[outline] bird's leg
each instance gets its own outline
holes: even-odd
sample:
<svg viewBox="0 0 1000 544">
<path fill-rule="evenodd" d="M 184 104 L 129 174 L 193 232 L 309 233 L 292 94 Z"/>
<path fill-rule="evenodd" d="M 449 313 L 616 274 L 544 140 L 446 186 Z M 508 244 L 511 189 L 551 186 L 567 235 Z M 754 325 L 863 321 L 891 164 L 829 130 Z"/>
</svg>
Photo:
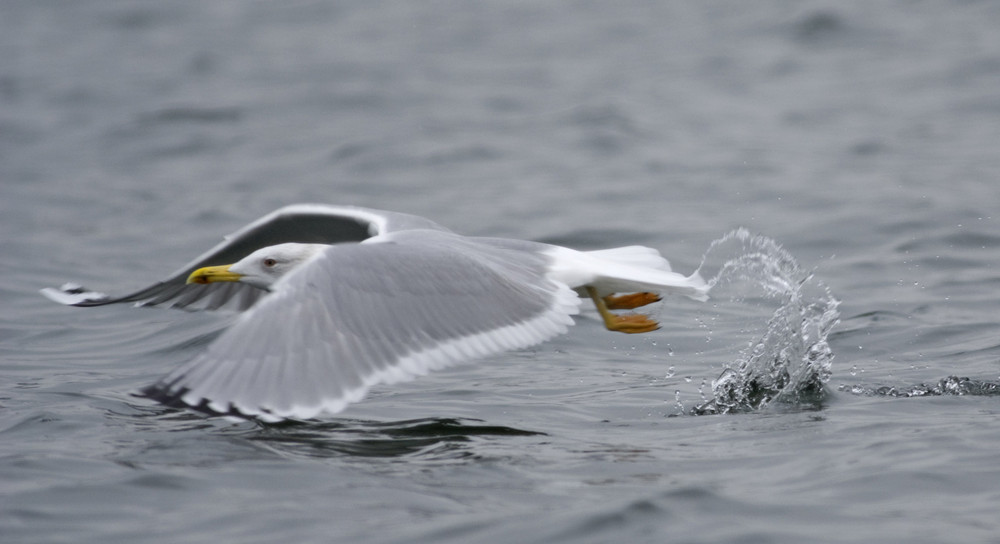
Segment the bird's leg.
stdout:
<svg viewBox="0 0 1000 544">
<path fill-rule="evenodd" d="M 600 296 L 595 288 L 591 286 L 586 286 L 587 292 L 593 301 L 608 330 L 626 333 L 641 333 L 653 331 L 659 328 L 659 324 L 647 316 L 643 314 L 617 315 L 610 312 L 604 298 Z"/>
<path fill-rule="evenodd" d="M 658 294 L 650 292 L 641 292 L 621 295 L 608 295 L 603 298 L 606 306 L 609 310 L 632 309 L 647 305 L 662 300 Z"/>
</svg>

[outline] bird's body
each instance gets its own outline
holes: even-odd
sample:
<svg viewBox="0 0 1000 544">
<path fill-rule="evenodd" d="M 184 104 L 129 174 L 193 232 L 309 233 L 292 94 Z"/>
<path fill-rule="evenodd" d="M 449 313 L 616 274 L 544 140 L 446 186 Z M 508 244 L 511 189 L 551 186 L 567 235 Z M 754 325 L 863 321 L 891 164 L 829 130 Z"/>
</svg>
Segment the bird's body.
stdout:
<svg viewBox="0 0 1000 544">
<path fill-rule="evenodd" d="M 608 329 L 624 332 L 645 332 L 658 328 L 656 322 L 641 314 L 617 315 L 610 310 L 636 308 L 660 299 L 653 293 L 680 294 L 699 300 L 707 298 L 708 286 L 696 273 L 686 277 L 671 271 L 668 263 L 654 250 L 638 246 L 584 252 L 547 244 L 509 239 L 462 237 L 424 218 L 361 208 L 315 205 L 286 206 L 244 228 L 164 281 L 124 297 L 113 298 L 70 285 L 42 292 L 65 305 L 91 306 L 123 302 L 191 308 L 232 307 L 245 312 L 203 352 L 144 391 L 148 396 L 209 411 L 275 420 L 336 413 L 361 398 L 374 384 L 399 382 L 455 363 L 536 344 L 565 331 L 579 311 L 582 295 L 592 299 Z"/>
</svg>

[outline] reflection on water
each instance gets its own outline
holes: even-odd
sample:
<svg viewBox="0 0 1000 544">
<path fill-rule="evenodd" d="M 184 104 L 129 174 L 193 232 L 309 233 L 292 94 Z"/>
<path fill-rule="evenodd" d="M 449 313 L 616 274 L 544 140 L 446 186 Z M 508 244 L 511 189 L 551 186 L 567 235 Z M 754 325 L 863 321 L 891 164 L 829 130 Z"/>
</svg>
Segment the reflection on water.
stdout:
<svg viewBox="0 0 1000 544">
<path fill-rule="evenodd" d="M 463 457 L 473 454 L 463 444 L 477 437 L 504 436 L 530 436 L 544 434 L 510 427 L 491 425 L 481 425 L 478 420 L 462 420 L 447 418 L 433 418 L 390 422 L 348 421 L 317 423 L 284 422 L 277 424 L 263 425 L 262 430 L 247 438 L 264 444 L 281 453 L 295 456 L 326 457 L 333 455 L 346 455 L 366 457 L 396 457 L 412 455 L 436 459 Z"/>
<path fill-rule="evenodd" d="M 690 412 L 695 415 L 754 411 L 778 404 L 800 408 L 817 408 L 825 396 L 834 354 L 827 342 L 830 331 L 839 322 L 838 301 L 811 273 L 802 270 L 793 257 L 773 240 L 738 229 L 713 242 L 706 253 L 700 269 L 705 276 L 711 276 L 712 296 L 718 300 L 721 295 L 729 294 L 731 303 L 748 304 L 775 301 L 777 305 L 762 334 L 752 340 L 712 383 L 713 398 L 693 408 Z"/>
</svg>

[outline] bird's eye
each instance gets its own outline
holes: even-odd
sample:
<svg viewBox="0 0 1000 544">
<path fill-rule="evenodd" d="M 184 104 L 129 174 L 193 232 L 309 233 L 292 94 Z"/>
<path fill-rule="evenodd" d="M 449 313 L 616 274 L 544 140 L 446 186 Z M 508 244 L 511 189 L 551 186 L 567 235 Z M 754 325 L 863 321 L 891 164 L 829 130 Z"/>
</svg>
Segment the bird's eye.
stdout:
<svg viewBox="0 0 1000 544">
<path fill-rule="evenodd" d="M 277 261 L 273 258 L 267 258 L 263 260 L 263 263 L 265 267 L 272 267 L 276 265 Z"/>
</svg>

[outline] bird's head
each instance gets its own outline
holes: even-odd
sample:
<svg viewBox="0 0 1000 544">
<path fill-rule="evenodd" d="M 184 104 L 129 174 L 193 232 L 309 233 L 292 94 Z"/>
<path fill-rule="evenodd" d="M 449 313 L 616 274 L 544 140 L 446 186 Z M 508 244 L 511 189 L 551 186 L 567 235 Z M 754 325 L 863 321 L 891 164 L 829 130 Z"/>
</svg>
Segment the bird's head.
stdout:
<svg viewBox="0 0 1000 544">
<path fill-rule="evenodd" d="M 234 264 L 200 268 L 190 274 L 186 283 L 207 284 L 217 282 L 242 282 L 267 290 L 278 280 L 310 259 L 320 251 L 330 246 L 319 244 L 285 243 L 259 249 Z"/>
</svg>

